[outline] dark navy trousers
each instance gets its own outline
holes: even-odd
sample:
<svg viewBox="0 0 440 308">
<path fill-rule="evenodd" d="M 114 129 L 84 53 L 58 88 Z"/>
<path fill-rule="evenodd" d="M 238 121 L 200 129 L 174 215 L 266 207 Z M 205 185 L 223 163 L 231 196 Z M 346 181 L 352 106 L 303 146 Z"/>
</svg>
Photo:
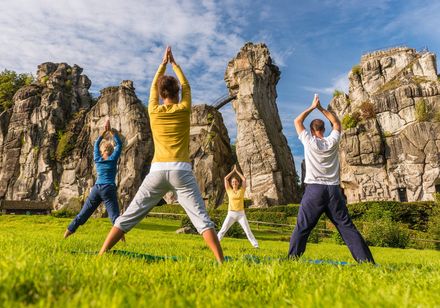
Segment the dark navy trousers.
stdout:
<svg viewBox="0 0 440 308">
<path fill-rule="evenodd" d="M 321 215 L 325 213 L 336 227 L 355 260 L 359 262 L 374 262 L 372 254 L 365 241 L 353 223 L 349 215 L 347 207 L 339 186 L 335 185 L 307 184 L 304 195 L 301 201 L 296 225 L 290 240 L 289 257 L 295 258 L 300 256 L 305 252 L 307 240 L 312 230 L 316 225 Z"/>
<path fill-rule="evenodd" d="M 68 231 L 75 232 L 78 227 L 86 222 L 103 201 L 109 217 L 113 225 L 117 217 L 118 218 L 120 214 L 117 197 L 117 189 L 115 184 L 95 184 L 92 188 L 90 193 L 85 203 L 80 212 L 72 221 L 68 227 Z"/>
</svg>

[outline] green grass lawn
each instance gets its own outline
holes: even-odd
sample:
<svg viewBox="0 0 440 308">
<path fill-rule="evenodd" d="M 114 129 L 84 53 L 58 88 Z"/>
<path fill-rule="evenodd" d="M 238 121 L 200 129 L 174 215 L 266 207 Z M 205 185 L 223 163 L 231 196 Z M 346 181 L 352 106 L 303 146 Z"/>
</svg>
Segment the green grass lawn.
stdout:
<svg viewBox="0 0 440 308">
<path fill-rule="evenodd" d="M 43 307 L 76 307 L 80 306 L 107 307 L 176 307 L 214 307 L 251 306 L 278 307 L 283 306 L 306 307 L 371 307 L 440 306 L 440 252 L 427 250 L 371 248 L 379 266 L 355 264 L 346 246 L 324 243 L 308 245 L 306 253 L 300 261 L 289 261 L 284 259 L 288 246 L 287 242 L 275 241 L 276 236 L 263 231 L 255 232 L 261 248 L 255 251 L 246 239 L 235 239 L 225 238 L 222 242 L 225 254 L 233 259 L 219 267 L 200 236 L 175 234 L 179 221 L 148 218 L 126 236 L 127 243 L 120 243 L 114 248 L 128 253 L 109 254 L 99 259 L 94 253 L 98 251 L 111 226 L 107 219 L 92 219 L 67 240 L 63 240 L 62 235 L 70 219 L 55 218 L 47 216 L 0 216 L 0 307 L 12 307 L 32 305 Z M 348 261 L 351 265 L 313 264 L 307 261 L 316 259 Z M 147 256 L 177 257 L 177 262 L 170 258 L 162 260 Z M 254 262 L 250 255 L 258 257 L 260 262 Z"/>
</svg>

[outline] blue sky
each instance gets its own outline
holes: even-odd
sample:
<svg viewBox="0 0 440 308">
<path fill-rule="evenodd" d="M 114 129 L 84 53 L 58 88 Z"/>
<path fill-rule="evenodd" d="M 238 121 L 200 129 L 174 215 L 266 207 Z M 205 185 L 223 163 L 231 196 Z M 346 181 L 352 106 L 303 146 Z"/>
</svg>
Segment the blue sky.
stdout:
<svg viewBox="0 0 440 308">
<path fill-rule="evenodd" d="M 293 118 L 310 104 L 314 92 L 320 93 L 322 104 L 327 105 L 335 88 L 347 90 L 347 75 L 353 65 L 358 63 L 362 54 L 374 50 L 400 45 L 405 45 L 418 49 L 425 47 L 438 54 L 440 50 L 440 1 L 363 1 L 359 0 L 335 1 L 297 1 L 227 0 L 223 1 L 169 0 L 109 0 L 105 1 L 91 0 L 0 0 L 2 10 L 0 17 L 0 71 L 6 68 L 22 72 L 35 72 L 38 64 L 48 61 L 81 65 L 93 83 L 91 91 L 96 95 L 104 87 L 118 84 L 124 79 L 134 80 L 138 96 L 145 102 L 148 95 L 149 84 L 166 45 L 172 45 L 176 59 L 180 63 L 192 85 L 194 103 L 209 103 L 227 92 L 223 78 L 227 63 L 246 41 L 267 43 L 275 61 L 281 69 L 281 78 L 277 86 L 278 96 L 277 101 L 285 133 L 298 167 L 303 157 L 303 151 L 292 125 Z M 231 138 L 235 139 L 235 128 L 233 110 L 229 107 L 222 110 Z"/>
</svg>

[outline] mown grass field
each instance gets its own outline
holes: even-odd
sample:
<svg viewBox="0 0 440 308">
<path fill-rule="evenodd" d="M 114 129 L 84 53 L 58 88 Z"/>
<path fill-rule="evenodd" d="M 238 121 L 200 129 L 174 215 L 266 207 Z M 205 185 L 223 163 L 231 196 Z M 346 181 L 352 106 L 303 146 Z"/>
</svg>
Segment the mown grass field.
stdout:
<svg viewBox="0 0 440 308">
<path fill-rule="evenodd" d="M 429 307 L 440 306 L 440 252 L 427 250 L 371 248 L 379 266 L 355 264 L 346 246 L 323 243 L 310 245 L 301 261 L 284 260 L 289 243 L 273 240 L 276 236 L 262 232 L 254 232 L 262 247 L 255 251 L 246 239 L 224 239 L 222 243 L 225 254 L 233 259 L 219 267 L 200 236 L 175 234 L 179 221 L 148 218 L 126 236 L 127 244 L 120 243 L 114 248 L 127 253 L 111 254 L 99 258 L 92 253 L 98 251 L 110 227 L 107 219 L 92 219 L 70 238 L 63 240 L 62 235 L 70 219 L 63 219 L 46 216 L 0 216 L 0 307 L 34 306 L 45 307 L 205 307 L 230 307 L 234 306 L 253 307 L 409 307 L 420 306 Z M 351 265 L 315 264 L 307 261 L 316 259 L 348 261 Z M 147 256 L 176 256 L 177 262 L 171 258 L 162 260 Z"/>
</svg>

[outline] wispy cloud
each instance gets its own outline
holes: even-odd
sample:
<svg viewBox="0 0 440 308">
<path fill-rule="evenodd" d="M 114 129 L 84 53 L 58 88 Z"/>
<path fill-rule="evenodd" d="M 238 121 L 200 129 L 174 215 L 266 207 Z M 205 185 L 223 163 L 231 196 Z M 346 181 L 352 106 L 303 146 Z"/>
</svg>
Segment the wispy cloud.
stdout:
<svg viewBox="0 0 440 308">
<path fill-rule="evenodd" d="M 322 93 L 330 95 L 336 90 L 341 90 L 345 92 L 346 93 L 348 93 L 349 80 L 348 79 L 348 72 L 339 75 L 332 79 L 332 82 L 330 86 L 318 87 L 308 86 L 304 86 L 303 89 L 311 92 L 318 93 Z"/>
<path fill-rule="evenodd" d="M 234 2 L 229 2 L 227 11 L 217 2 L 208 0 L 202 1 L 191 0 L 178 2 L 170 0 L 155 1 L 117 0 L 97 1 L 79 0 L 71 1 L 42 0 L 38 1 L 16 0 L 2 3 L 2 12 L 0 16 L 0 27 L 2 31 L 0 38 L 0 68 L 7 68 L 21 71 L 34 72 L 38 64 L 45 61 L 75 63 L 83 67 L 93 83 L 94 91 L 106 86 L 117 84 L 123 79 L 133 79 L 140 95 L 145 99 L 149 86 L 149 82 L 154 74 L 166 45 L 172 45 L 176 59 L 181 64 L 192 84 L 194 101 L 204 102 L 211 101 L 225 92 L 223 74 L 228 61 L 238 50 L 244 41 L 241 37 L 240 28 L 228 27 L 228 20 L 235 17 Z"/>
</svg>

